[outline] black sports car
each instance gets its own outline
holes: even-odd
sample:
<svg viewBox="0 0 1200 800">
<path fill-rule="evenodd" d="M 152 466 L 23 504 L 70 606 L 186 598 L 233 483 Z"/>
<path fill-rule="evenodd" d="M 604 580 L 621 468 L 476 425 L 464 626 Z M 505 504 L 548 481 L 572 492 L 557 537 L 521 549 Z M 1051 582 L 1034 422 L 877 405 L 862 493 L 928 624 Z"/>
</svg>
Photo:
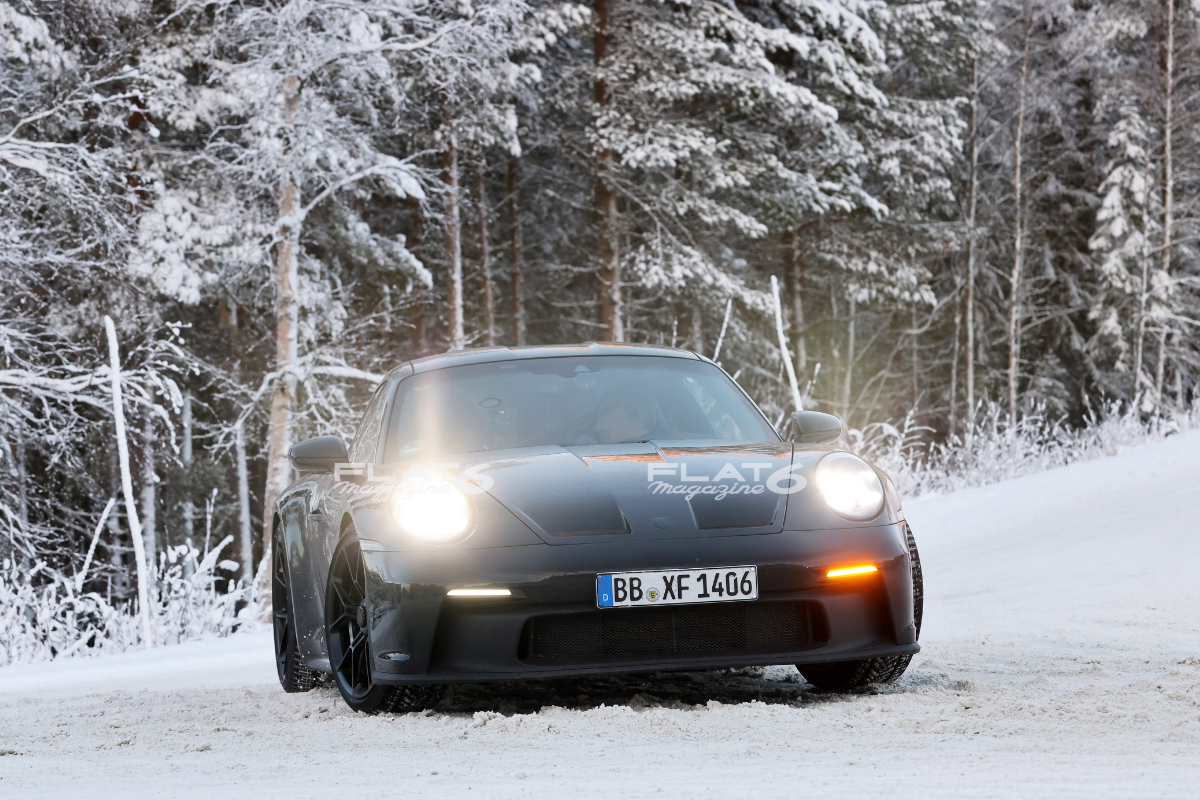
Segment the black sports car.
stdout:
<svg viewBox="0 0 1200 800">
<path fill-rule="evenodd" d="M 433 704 L 448 683 L 792 663 L 819 689 L 842 690 L 898 678 L 918 649 L 923 589 L 918 552 L 889 477 L 836 445 L 842 425 L 827 413 L 796 412 L 785 442 L 746 394 L 713 362 L 694 353 L 646 345 L 585 344 L 574 346 L 481 349 L 414 360 L 391 371 L 370 400 L 351 443 L 328 435 L 298 443 L 289 452 L 298 477 L 278 500 L 272 518 L 274 629 L 279 679 L 286 691 L 307 691 L 322 673 L 330 673 L 350 708 L 367 712 L 417 710 Z"/>
</svg>

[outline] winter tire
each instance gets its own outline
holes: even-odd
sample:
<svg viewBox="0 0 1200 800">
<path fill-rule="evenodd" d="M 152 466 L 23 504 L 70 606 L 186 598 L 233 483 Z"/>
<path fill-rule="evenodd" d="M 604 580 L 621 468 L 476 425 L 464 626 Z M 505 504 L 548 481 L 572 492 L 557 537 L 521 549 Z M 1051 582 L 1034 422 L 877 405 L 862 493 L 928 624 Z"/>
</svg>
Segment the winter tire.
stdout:
<svg viewBox="0 0 1200 800">
<path fill-rule="evenodd" d="M 437 704 L 445 688 L 439 685 L 386 686 L 373 683 L 367 615 L 365 570 L 357 538 L 351 530 L 335 553 L 330 572 L 326 605 L 326 631 L 329 655 L 335 683 L 342 697 L 352 710 L 369 714 L 406 712 L 424 710 Z"/>
<path fill-rule="evenodd" d="M 844 692 L 862 688 L 877 683 L 892 683 L 902 676 L 912 659 L 911 654 L 819 664 L 796 665 L 803 677 L 818 689 L 834 692 Z M 905 523 L 905 531 L 909 551 L 913 590 L 914 623 L 917 638 L 919 638 L 923 615 L 923 576 L 919 555 L 911 528 Z"/>
<path fill-rule="evenodd" d="M 271 549 L 272 567 L 272 614 L 275 655 L 278 677 L 283 690 L 288 693 L 307 692 L 316 685 L 317 675 L 303 660 L 300 653 L 293 619 L 287 556 L 281 532 L 277 527 L 274 532 Z"/>
</svg>

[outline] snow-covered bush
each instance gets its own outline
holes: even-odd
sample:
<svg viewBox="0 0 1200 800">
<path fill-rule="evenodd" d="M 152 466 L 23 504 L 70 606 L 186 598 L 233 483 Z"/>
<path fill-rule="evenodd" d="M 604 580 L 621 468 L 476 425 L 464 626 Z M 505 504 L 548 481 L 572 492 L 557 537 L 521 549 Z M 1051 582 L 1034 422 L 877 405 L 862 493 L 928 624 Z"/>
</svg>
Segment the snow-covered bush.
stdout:
<svg viewBox="0 0 1200 800">
<path fill-rule="evenodd" d="M 46 661 L 61 657 L 119 652 L 143 645 L 139 619 L 132 602 L 112 602 L 99 592 L 80 592 L 78 580 L 40 563 L 23 576 L 16 562 L 6 561 L 0 574 L 0 665 Z M 240 584 L 225 593 L 218 590 L 216 570 L 237 570 L 237 562 L 217 560 L 233 537 L 227 537 L 206 555 L 189 546 L 172 547 L 160 555 L 152 618 L 155 645 L 172 644 L 206 635 L 226 636 L 251 618 L 257 606 L 253 585 Z"/>
<path fill-rule="evenodd" d="M 1116 454 L 1124 449 L 1200 426 L 1200 402 L 1184 411 L 1145 418 L 1135 405 L 1113 401 L 1091 415 L 1083 427 L 1072 427 L 1067 420 L 1049 415 L 1042 406 L 1010 425 L 1007 413 L 997 403 L 984 407 L 971 437 L 955 435 L 942 442 L 929 443 L 922 438 L 930 430 L 915 424 L 911 413 L 900 426 L 880 422 L 850 433 L 851 447 L 887 470 L 904 497 L 946 493 L 1044 471 L 1077 462 Z"/>
</svg>

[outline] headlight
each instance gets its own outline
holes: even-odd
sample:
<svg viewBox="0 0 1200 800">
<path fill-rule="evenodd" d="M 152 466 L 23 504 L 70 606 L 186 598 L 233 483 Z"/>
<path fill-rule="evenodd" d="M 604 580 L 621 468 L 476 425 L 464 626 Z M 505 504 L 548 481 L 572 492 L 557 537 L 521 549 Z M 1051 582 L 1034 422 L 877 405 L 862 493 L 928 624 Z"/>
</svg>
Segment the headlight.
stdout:
<svg viewBox="0 0 1200 800">
<path fill-rule="evenodd" d="M 884 496 L 884 489 L 876 473 L 865 461 L 849 453 L 839 452 L 829 454 L 822 458 L 815 471 L 815 483 L 826 505 L 837 514 L 851 520 L 863 521 L 875 517 L 880 511 Z"/>
<path fill-rule="evenodd" d="M 428 543 L 441 544 L 450 543 L 466 532 L 471 522 L 471 508 L 469 502 L 462 492 L 446 479 L 432 476 L 423 476 L 418 478 L 402 481 L 393 494 L 391 504 L 392 516 L 402 530 L 415 538 Z"/>
</svg>

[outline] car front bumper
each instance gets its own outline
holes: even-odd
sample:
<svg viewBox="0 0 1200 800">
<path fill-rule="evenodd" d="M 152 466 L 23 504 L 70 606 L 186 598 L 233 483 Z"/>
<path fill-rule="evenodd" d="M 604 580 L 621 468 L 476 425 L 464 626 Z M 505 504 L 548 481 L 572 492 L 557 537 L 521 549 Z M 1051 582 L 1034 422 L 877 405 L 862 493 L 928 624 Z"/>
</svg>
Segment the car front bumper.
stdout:
<svg viewBox="0 0 1200 800">
<path fill-rule="evenodd" d="M 914 623 L 911 573 L 903 523 L 876 527 L 662 541 L 625 541 L 562 546 L 535 545 L 458 551 L 365 552 L 374 678 L 377 683 L 467 682 L 832 661 L 919 652 Z M 759 577 L 759 600 L 637 609 L 597 609 L 596 573 L 640 570 L 713 568 L 755 563 Z M 509 588 L 512 597 L 486 598 L 447 597 L 450 588 Z M 850 578 L 826 578 L 829 567 L 870 563 L 878 572 Z"/>
</svg>

